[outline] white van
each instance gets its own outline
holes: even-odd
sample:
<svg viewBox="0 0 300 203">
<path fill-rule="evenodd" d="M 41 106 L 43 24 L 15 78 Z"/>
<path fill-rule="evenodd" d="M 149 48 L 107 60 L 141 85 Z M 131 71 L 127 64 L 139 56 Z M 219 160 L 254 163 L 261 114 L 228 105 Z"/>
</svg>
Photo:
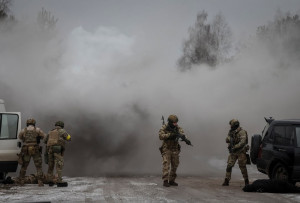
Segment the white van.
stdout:
<svg viewBox="0 0 300 203">
<path fill-rule="evenodd" d="M 17 171 L 18 163 L 18 157 L 17 155 L 20 151 L 21 143 L 18 138 L 18 135 L 21 130 L 21 113 L 19 112 L 6 112 L 4 102 L 1 98 L 0 101 L 0 180 L 4 180 L 8 172 L 15 172 Z"/>
</svg>

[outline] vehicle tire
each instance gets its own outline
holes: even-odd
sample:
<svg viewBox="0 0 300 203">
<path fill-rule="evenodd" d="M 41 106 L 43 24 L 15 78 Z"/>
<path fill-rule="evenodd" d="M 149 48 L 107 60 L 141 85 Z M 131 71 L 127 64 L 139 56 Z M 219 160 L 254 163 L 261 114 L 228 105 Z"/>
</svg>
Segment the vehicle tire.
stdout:
<svg viewBox="0 0 300 203">
<path fill-rule="evenodd" d="M 251 161 L 253 164 L 257 164 L 256 163 L 258 156 L 259 150 L 261 143 L 262 139 L 261 135 L 256 134 L 252 136 L 251 140 L 251 144 L 250 155 Z"/>
<path fill-rule="evenodd" d="M 275 180 L 282 180 L 288 182 L 289 182 L 290 175 L 287 169 L 283 164 L 279 163 L 277 163 L 274 167 L 272 171 L 272 173 L 271 178 Z"/>
</svg>

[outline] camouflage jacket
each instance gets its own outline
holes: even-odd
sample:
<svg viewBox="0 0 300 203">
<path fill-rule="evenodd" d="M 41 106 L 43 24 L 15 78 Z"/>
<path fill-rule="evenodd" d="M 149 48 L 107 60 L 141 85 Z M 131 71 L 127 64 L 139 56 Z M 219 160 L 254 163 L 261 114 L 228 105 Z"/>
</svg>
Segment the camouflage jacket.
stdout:
<svg viewBox="0 0 300 203">
<path fill-rule="evenodd" d="M 177 140 L 174 138 L 170 138 L 173 133 L 179 133 L 184 134 L 184 132 L 182 128 L 178 126 L 172 129 L 168 124 L 164 124 L 159 131 L 159 139 L 163 141 L 162 148 L 164 150 L 166 149 L 174 151 L 179 150 L 180 150 L 180 146 L 178 142 L 178 138 Z"/>
<path fill-rule="evenodd" d="M 64 149 L 65 145 L 65 141 L 66 141 L 69 134 L 67 133 L 65 129 L 61 128 L 60 126 L 56 126 L 55 129 L 51 130 L 52 131 L 58 131 L 58 144 L 56 145 L 62 146 Z M 44 141 L 44 142 L 46 145 L 49 139 L 49 137 L 50 131 L 45 138 Z"/>
<path fill-rule="evenodd" d="M 22 140 L 25 146 L 26 145 L 34 145 L 39 144 L 38 142 L 40 139 L 44 139 L 45 135 L 45 134 L 41 129 L 34 126 L 33 125 L 29 125 L 29 126 L 21 130 L 21 131 L 18 136 L 20 140 Z"/>
<path fill-rule="evenodd" d="M 226 139 L 226 143 L 230 143 L 230 140 L 232 137 L 234 145 L 233 147 L 234 153 L 246 153 L 249 149 L 248 141 L 248 137 L 247 132 L 240 127 L 239 126 L 236 130 L 232 131 L 230 130 Z"/>
</svg>

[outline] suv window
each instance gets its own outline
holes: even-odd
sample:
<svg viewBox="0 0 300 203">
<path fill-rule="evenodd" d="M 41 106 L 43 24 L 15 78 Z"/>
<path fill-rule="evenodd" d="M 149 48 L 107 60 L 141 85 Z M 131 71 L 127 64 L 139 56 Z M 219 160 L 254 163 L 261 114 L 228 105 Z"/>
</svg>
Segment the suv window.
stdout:
<svg viewBox="0 0 300 203">
<path fill-rule="evenodd" d="M 288 146 L 294 146 L 295 142 L 295 126 L 274 126 L 273 133 L 274 140 L 274 144 Z"/>
<path fill-rule="evenodd" d="M 16 114 L 0 114 L 0 139 L 16 139 L 17 137 L 18 126 L 18 122 L 19 116 Z"/>
</svg>

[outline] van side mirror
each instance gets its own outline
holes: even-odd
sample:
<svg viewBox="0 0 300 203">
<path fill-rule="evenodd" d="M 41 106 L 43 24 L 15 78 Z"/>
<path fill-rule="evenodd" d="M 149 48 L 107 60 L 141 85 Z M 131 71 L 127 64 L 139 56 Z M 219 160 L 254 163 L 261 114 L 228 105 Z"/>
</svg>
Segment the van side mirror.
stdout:
<svg viewBox="0 0 300 203">
<path fill-rule="evenodd" d="M 18 142 L 17 145 L 20 149 L 22 145 L 21 142 Z"/>
</svg>

